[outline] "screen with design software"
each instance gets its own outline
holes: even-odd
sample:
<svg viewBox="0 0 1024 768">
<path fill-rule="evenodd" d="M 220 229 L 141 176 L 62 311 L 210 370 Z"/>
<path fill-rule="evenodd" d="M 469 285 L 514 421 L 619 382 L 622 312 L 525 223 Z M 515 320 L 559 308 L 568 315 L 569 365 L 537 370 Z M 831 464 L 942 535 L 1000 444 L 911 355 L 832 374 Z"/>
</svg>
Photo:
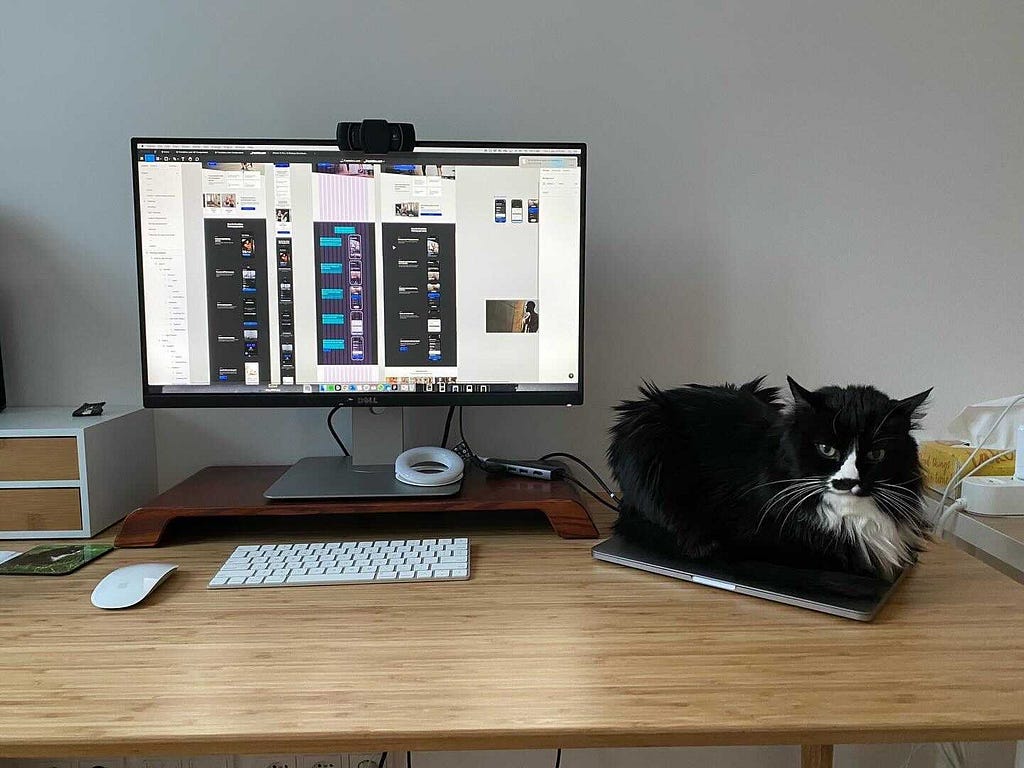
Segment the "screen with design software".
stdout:
<svg viewBox="0 0 1024 768">
<path fill-rule="evenodd" d="M 331 143 L 271 140 L 135 139 L 132 143 L 144 350 L 144 397 L 147 405 L 487 402 L 504 403 L 581 403 L 581 372 L 585 146 L 580 144 L 428 144 L 408 153 L 372 156 L 342 152 Z"/>
</svg>

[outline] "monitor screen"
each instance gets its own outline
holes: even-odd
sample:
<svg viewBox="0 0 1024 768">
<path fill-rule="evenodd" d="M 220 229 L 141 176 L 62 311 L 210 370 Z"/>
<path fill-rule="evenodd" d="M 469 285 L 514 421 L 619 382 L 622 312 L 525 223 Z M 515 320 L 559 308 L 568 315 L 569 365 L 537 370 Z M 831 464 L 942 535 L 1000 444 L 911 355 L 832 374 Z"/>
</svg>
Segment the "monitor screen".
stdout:
<svg viewBox="0 0 1024 768">
<path fill-rule="evenodd" d="M 143 346 L 144 403 L 148 406 L 268 405 L 575 404 L 582 402 L 582 310 L 586 145 L 425 142 L 409 153 L 378 155 L 344 152 L 327 140 L 134 139 L 132 143 Z"/>
</svg>

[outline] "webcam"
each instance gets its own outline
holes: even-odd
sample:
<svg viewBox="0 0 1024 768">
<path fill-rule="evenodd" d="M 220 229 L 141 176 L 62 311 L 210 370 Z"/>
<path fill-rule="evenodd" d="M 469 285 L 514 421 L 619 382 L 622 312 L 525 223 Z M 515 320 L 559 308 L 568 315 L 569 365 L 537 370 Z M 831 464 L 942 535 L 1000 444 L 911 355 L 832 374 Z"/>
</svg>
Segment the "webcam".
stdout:
<svg viewBox="0 0 1024 768">
<path fill-rule="evenodd" d="M 365 119 L 361 122 L 339 122 L 337 126 L 337 142 L 340 150 L 362 152 L 368 154 L 385 154 L 391 152 L 409 152 L 415 148 L 415 129 L 411 123 L 391 123 L 382 119 Z"/>
</svg>

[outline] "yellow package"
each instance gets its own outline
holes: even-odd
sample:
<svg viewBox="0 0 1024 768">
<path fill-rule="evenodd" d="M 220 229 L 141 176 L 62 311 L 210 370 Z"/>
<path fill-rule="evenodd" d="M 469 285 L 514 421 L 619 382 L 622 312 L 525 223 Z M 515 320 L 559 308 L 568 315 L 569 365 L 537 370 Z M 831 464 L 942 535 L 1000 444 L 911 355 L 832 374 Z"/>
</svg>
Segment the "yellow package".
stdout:
<svg viewBox="0 0 1024 768">
<path fill-rule="evenodd" d="M 955 473 L 961 469 L 974 448 L 957 441 L 928 441 L 919 445 L 920 462 L 924 471 L 924 482 L 926 486 L 941 493 Z M 1012 451 L 1005 456 L 989 464 L 979 471 L 976 475 L 997 476 L 1009 476 L 1014 474 L 1015 466 L 1015 455 Z M 968 471 L 986 461 L 1002 451 L 995 449 L 981 449 L 971 461 Z M 959 494 L 959 484 L 951 492 L 955 495 Z"/>
</svg>

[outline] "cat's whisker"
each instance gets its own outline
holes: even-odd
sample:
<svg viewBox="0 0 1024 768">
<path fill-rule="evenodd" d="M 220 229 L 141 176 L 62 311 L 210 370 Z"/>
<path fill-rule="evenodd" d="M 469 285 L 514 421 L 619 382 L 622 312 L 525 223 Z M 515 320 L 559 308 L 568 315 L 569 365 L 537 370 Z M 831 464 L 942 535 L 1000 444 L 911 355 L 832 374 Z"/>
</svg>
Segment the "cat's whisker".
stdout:
<svg viewBox="0 0 1024 768">
<path fill-rule="evenodd" d="M 765 503 L 764 507 L 766 511 L 786 501 L 789 496 L 793 494 L 797 494 L 801 491 L 809 487 L 816 487 L 820 485 L 820 481 L 804 481 L 806 482 L 795 483 L 788 487 L 780 491 L 773 496 Z"/>
<path fill-rule="evenodd" d="M 807 477 L 805 478 L 791 478 L 769 481 L 751 486 L 745 490 L 740 496 L 741 498 L 753 491 L 767 486 L 785 483 L 790 484 L 808 481 L 821 481 L 825 478 L 817 477 Z"/>
<path fill-rule="evenodd" d="M 810 490 L 804 495 L 799 497 L 791 503 L 785 515 L 779 525 L 780 532 L 783 529 L 795 511 L 801 507 L 802 505 L 815 496 L 823 493 L 825 489 L 822 487 Z"/>
<path fill-rule="evenodd" d="M 782 502 L 789 494 L 795 493 L 807 487 L 817 486 L 821 484 L 820 480 L 802 481 L 794 482 L 786 488 L 778 492 L 765 502 L 765 507 L 770 508 L 775 505 Z"/>
<path fill-rule="evenodd" d="M 919 513 L 921 508 L 921 502 L 920 497 L 914 494 L 908 494 L 882 487 L 876 487 L 873 493 L 881 498 L 886 498 L 898 503 L 901 508 L 911 515 Z"/>
<path fill-rule="evenodd" d="M 886 481 L 877 481 L 875 485 L 900 493 L 907 495 L 914 498 L 920 498 L 919 494 L 909 489 L 902 485 Z"/>
<path fill-rule="evenodd" d="M 784 513 L 779 517 L 788 517 L 791 511 L 815 494 L 824 490 L 824 481 L 820 478 L 813 481 L 806 481 L 785 489 L 774 496 L 766 504 L 755 531 L 760 529 L 767 517 L 774 509 L 781 507 Z"/>
</svg>

